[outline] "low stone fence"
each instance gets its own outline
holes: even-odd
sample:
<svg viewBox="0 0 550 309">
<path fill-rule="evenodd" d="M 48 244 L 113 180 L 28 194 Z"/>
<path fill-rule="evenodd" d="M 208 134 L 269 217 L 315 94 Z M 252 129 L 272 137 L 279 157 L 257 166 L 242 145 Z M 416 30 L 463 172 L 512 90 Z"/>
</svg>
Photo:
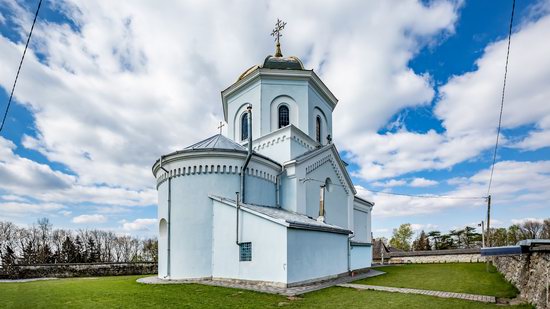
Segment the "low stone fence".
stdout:
<svg viewBox="0 0 550 309">
<path fill-rule="evenodd" d="M 485 257 L 480 257 L 480 248 L 473 248 L 469 249 L 461 249 L 441 250 L 425 251 L 403 252 L 391 252 L 388 260 L 387 261 L 388 264 L 399 264 L 416 263 L 420 264 L 425 263 L 450 263 L 463 262 L 470 263 L 485 262 Z"/>
<path fill-rule="evenodd" d="M 490 258 L 499 272 L 503 274 L 505 278 L 517 287 L 520 292 L 520 297 L 526 300 L 538 308 L 550 308 L 548 301 L 548 295 L 550 271 L 550 247 L 545 248 L 542 247 L 538 248 L 531 248 L 531 252 L 517 256 L 498 256 Z"/>
<path fill-rule="evenodd" d="M 11 265 L 6 267 L 0 268 L 0 279 L 25 279 L 34 278 L 55 277 L 59 278 L 76 277 L 110 276 L 127 275 L 135 275 L 156 274 L 158 268 L 157 263 L 151 262 L 140 262 L 136 263 L 74 263 L 67 264 L 63 263 L 57 264 L 20 265 Z"/>
</svg>

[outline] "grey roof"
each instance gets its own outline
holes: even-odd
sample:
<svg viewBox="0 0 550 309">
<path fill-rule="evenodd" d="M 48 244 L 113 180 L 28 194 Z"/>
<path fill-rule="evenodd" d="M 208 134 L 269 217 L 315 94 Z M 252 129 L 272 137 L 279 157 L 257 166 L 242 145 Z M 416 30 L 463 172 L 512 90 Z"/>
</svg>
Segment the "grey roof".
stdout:
<svg viewBox="0 0 550 309">
<path fill-rule="evenodd" d="M 300 70 L 304 70 L 302 62 L 296 57 L 290 56 L 292 57 L 286 57 L 268 56 L 264 61 L 263 68 L 276 69 L 281 69 Z"/>
<path fill-rule="evenodd" d="M 302 214 L 295 213 L 281 208 L 275 207 L 246 204 L 241 203 L 240 205 L 241 209 L 250 211 L 270 218 L 274 221 L 280 223 L 284 222 L 290 228 L 310 230 L 321 231 L 343 234 L 349 234 L 353 233 L 349 230 L 338 226 L 320 222 L 315 219 Z M 216 200 L 234 207 L 236 207 L 235 200 L 225 198 L 211 195 L 210 198 Z"/>
<path fill-rule="evenodd" d="M 197 150 L 218 149 L 232 150 L 241 151 L 248 151 L 245 147 L 235 142 L 220 134 L 218 134 L 204 140 L 194 144 L 185 148 L 185 150 Z"/>
</svg>

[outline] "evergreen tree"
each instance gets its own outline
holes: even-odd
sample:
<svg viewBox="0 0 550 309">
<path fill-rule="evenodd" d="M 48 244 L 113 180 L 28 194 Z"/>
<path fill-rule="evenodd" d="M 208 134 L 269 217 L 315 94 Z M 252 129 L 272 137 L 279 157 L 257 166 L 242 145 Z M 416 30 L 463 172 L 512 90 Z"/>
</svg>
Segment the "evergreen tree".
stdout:
<svg viewBox="0 0 550 309">
<path fill-rule="evenodd" d="M 426 235 L 431 239 L 431 243 L 432 245 L 434 250 L 438 250 L 442 248 L 440 248 L 440 244 L 441 232 L 439 231 L 431 231 Z"/>
<path fill-rule="evenodd" d="M 430 242 L 429 241 L 428 237 L 424 231 L 423 229 L 417 238 L 413 243 L 413 247 L 414 251 L 424 251 L 431 250 Z"/>
</svg>

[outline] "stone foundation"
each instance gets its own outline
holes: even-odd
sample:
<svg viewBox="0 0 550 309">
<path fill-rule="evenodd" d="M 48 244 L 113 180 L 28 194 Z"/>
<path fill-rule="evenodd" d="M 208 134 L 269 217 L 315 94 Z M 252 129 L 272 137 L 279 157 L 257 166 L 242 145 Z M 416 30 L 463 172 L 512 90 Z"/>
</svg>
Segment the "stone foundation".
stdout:
<svg viewBox="0 0 550 309">
<path fill-rule="evenodd" d="M 499 256 L 491 258 L 493 263 L 498 270 L 503 274 L 505 278 L 517 287 L 520 292 L 520 297 L 524 299 L 539 308 L 550 308 L 550 304 L 547 303 L 550 265 L 550 252 L 538 251 L 534 250 L 530 253 L 517 256 Z"/>
<path fill-rule="evenodd" d="M 0 279 L 18 279 L 39 278 L 54 277 L 58 278 L 77 277 L 113 276 L 126 275 L 135 275 L 156 274 L 158 268 L 157 263 L 151 263 L 143 262 L 141 263 L 102 263 L 98 264 L 94 263 L 64 264 L 21 265 L 13 265 L 0 269 Z"/>
</svg>

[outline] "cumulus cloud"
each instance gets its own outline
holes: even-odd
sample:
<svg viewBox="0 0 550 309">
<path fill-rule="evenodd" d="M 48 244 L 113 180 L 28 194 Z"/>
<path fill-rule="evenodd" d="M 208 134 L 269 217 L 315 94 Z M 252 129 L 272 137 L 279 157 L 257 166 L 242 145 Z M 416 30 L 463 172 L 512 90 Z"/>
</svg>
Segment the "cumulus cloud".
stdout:
<svg viewBox="0 0 550 309">
<path fill-rule="evenodd" d="M 437 181 L 424 178 L 420 177 L 421 178 L 415 178 L 408 184 L 412 187 L 427 187 L 437 185 L 438 183 Z"/>
<path fill-rule="evenodd" d="M 157 222 L 157 219 L 149 218 L 151 219 L 144 218 L 142 219 L 137 219 L 133 221 L 129 222 L 123 221 L 122 224 L 122 229 L 125 231 L 131 232 L 140 231 L 150 231 Z"/>
<path fill-rule="evenodd" d="M 487 46 L 482 55 L 476 62 L 476 70 L 455 76 L 439 88 L 440 97 L 436 98 L 434 114 L 441 121 L 445 130 L 442 134 L 431 130 L 426 133 L 409 132 L 405 127 L 397 131 L 380 134 L 373 130 L 357 134 L 364 139 L 351 138 L 343 145 L 352 152 L 350 159 L 361 167 L 357 175 L 366 180 L 389 178 L 421 170 L 444 169 L 451 167 L 458 163 L 478 157 L 482 152 L 494 146 L 499 113 L 503 73 L 508 39 L 501 39 Z M 512 43 L 504 110 L 502 124 L 504 129 L 512 129 L 533 126 L 523 138 L 518 139 L 502 134 L 501 145 L 528 151 L 535 150 L 550 146 L 550 105 L 547 101 L 550 96 L 550 90 L 547 86 L 550 82 L 550 43 L 539 39 L 548 36 L 550 27 L 550 16 L 547 15 L 516 26 L 512 39 Z"/>
<path fill-rule="evenodd" d="M 459 208 L 475 212 L 475 210 L 486 206 L 486 201 L 481 197 L 486 196 L 490 169 L 484 169 L 469 177 L 462 178 L 454 190 L 442 193 L 445 195 L 458 197 L 475 198 L 471 199 L 427 198 L 419 198 L 404 196 L 398 196 L 381 193 L 374 193 L 361 186 L 355 186 L 359 196 L 376 202 L 373 212 L 376 216 L 385 217 L 392 217 L 431 214 L 437 213 L 447 209 Z M 502 161 L 495 164 L 495 174 L 492 187 L 492 205 L 497 209 L 504 206 L 512 206 L 525 209 L 529 207 L 536 208 L 547 207 L 548 200 L 550 200 L 550 193 L 547 189 L 550 185 L 550 161 L 523 162 L 519 161 Z"/>
<path fill-rule="evenodd" d="M 96 223 L 103 223 L 107 221 L 107 217 L 103 215 L 97 214 L 94 214 L 90 215 L 80 215 L 73 218 L 71 222 L 79 224 Z"/>
</svg>

